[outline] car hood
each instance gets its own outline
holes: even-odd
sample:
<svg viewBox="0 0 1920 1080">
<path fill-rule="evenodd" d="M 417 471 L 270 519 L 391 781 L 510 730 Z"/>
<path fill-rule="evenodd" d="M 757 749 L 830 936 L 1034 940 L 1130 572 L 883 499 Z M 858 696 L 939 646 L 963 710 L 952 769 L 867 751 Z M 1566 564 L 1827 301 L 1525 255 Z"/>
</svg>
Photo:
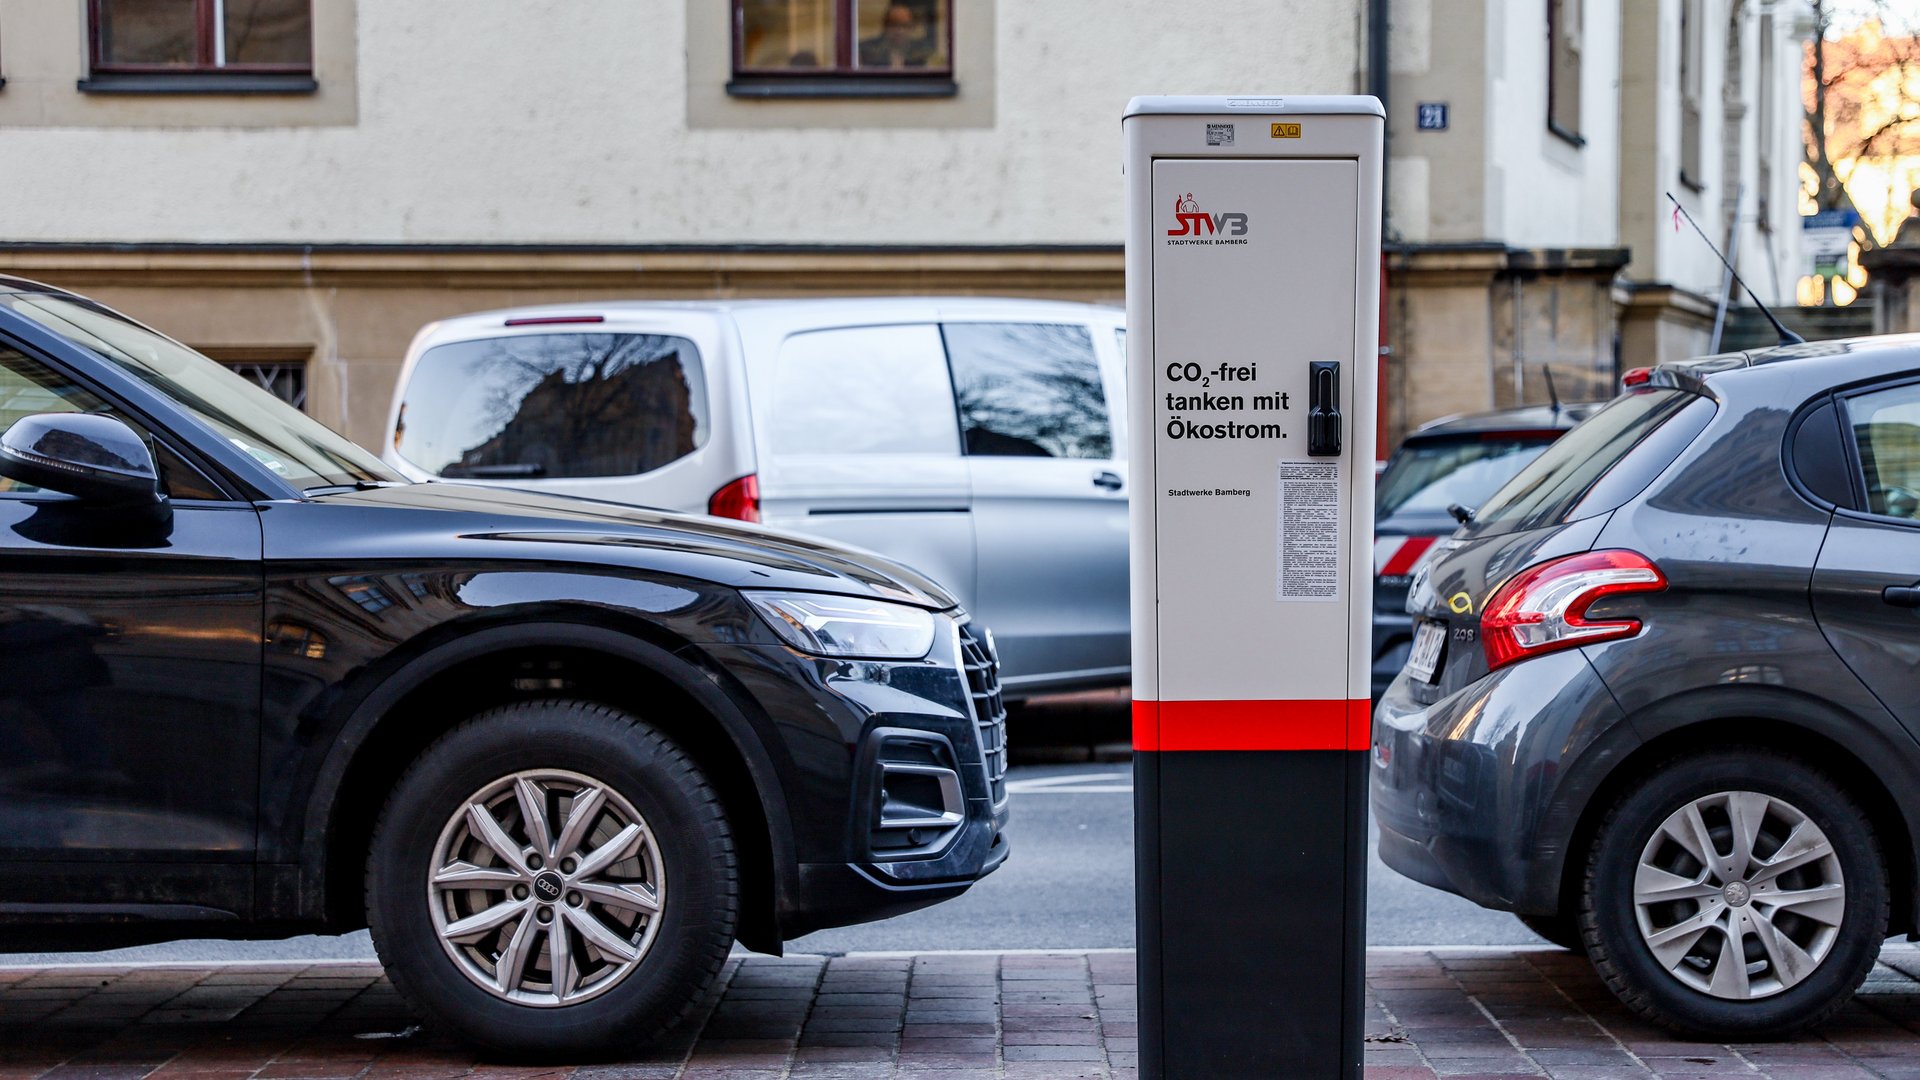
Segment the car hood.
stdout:
<svg viewBox="0 0 1920 1080">
<path fill-rule="evenodd" d="M 870 596 L 944 611 L 958 603 L 945 588 L 915 570 L 874 553 L 730 520 L 508 488 L 419 482 L 312 496 L 312 503 L 373 515 L 366 521 L 339 524 L 371 531 L 363 546 L 367 558 L 402 557 L 428 549 L 459 557 L 525 559 L 645 568 L 743 588 L 796 590 Z"/>
</svg>

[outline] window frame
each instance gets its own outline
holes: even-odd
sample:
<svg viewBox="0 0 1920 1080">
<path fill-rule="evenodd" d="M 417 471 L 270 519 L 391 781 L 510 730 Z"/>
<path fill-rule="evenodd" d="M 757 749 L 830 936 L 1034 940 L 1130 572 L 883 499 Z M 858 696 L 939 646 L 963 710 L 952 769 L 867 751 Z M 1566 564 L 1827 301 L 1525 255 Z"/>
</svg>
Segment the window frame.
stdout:
<svg viewBox="0 0 1920 1080">
<path fill-rule="evenodd" d="M 729 0 L 731 78 L 726 88 L 729 95 L 739 97 L 873 96 L 950 96 L 957 95 L 954 2 L 947 0 L 943 32 L 945 65 L 904 70 L 863 68 L 858 65 L 859 32 L 858 15 L 860 0 L 827 0 L 835 23 L 833 64 L 812 68 L 752 68 L 745 66 L 745 0 Z"/>
<path fill-rule="evenodd" d="M 1770 136 L 1777 126 L 1779 88 L 1776 83 L 1778 64 L 1774 8 L 1766 7 L 1761 10 L 1758 19 L 1758 85 L 1761 89 L 1757 94 L 1756 149 L 1757 227 L 1764 235 L 1773 233 L 1772 213 L 1775 167 L 1775 145 Z"/>
<path fill-rule="evenodd" d="M 1679 68 L 1677 73 L 1679 118 L 1679 180 L 1682 185 L 1695 192 L 1705 191 L 1704 169 L 1706 157 L 1704 141 L 1705 99 L 1704 71 L 1706 26 L 1703 7 L 1698 0 L 1680 0 L 1678 7 L 1678 50 Z"/>
<path fill-rule="evenodd" d="M 250 505 L 228 476 L 204 457 L 190 442 L 158 423 L 153 416 L 132 407 L 80 372 L 20 340 L 0 334 L 0 353 L 13 352 L 59 376 L 104 404 L 112 416 L 122 421 L 147 440 L 156 471 L 165 468 L 160 456 L 163 450 L 185 467 L 192 470 L 208 489 L 223 494 L 215 499 L 198 499 L 167 492 L 169 502 L 178 505 L 213 506 Z M 49 499 L 79 501 L 72 496 L 44 489 L 32 491 L 0 491 L 0 499 L 11 501 Z"/>
<path fill-rule="evenodd" d="M 304 64 L 227 63 L 211 62 L 218 56 L 224 0 L 193 0 L 196 62 L 191 65 L 137 64 L 113 63 L 103 53 L 103 0 L 87 0 L 86 14 L 87 18 L 89 69 L 92 74 L 115 76 L 178 76 L 202 79 L 211 77 L 282 76 L 311 77 L 315 68 L 312 61 L 313 0 L 306 0 L 308 14 L 309 60 Z"/>
<path fill-rule="evenodd" d="M 1834 512 L 1856 519 L 1875 523 L 1896 525 L 1911 529 L 1920 529 L 1920 519 L 1898 517 L 1873 511 L 1854 421 L 1854 402 L 1862 397 L 1909 387 L 1920 387 L 1920 373 L 1908 373 L 1866 384 L 1837 390 L 1831 396 L 1838 409 L 1843 448 L 1855 507 L 1837 506 Z"/>
<path fill-rule="evenodd" d="M 307 403 L 310 397 L 313 349 L 307 346 L 264 346 L 190 345 L 195 351 L 248 379 L 300 411 L 312 415 Z M 299 393 L 297 401 L 282 395 L 268 381 L 262 381 L 256 371 L 244 369 L 285 369 L 298 372 Z"/>
<path fill-rule="evenodd" d="M 1562 24 L 1567 8 L 1574 7 L 1579 18 L 1565 22 L 1585 22 L 1585 0 L 1545 0 L 1547 25 L 1546 124 L 1548 131 L 1577 147 L 1584 147 L 1587 141 L 1581 133 L 1581 121 L 1583 98 L 1581 85 L 1584 67 L 1583 44 L 1584 25 L 1574 26 L 1571 30 Z M 1563 104 L 1557 91 L 1559 81 L 1563 38 L 1572 63 L 1572 126 L 1561 123 L 1557 115 Z"/>
</svg>

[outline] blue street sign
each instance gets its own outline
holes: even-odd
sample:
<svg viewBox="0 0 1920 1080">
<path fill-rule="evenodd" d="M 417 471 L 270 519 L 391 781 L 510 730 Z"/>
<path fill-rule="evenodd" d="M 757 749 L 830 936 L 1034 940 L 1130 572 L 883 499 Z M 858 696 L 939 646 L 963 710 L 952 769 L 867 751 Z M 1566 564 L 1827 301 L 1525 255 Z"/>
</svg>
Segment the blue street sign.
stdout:
<svg viewBox="0 0 1920 1080">
<path fill-rule="evenodd" d="M 1449 104 L 1445 102 L 1420 102 L 1417 106 L 1417 129 L 1422 130 L 1446 130 L 1449 125 Z"/>
<path fill-rule="evenodd" d="M 1802 230 L 1839 229 L 1850 230 L 1860 224 L 1860 218 L 1856 211 L 1849 209 L 1830 209 L 1802 216 Z"/>
</svg>

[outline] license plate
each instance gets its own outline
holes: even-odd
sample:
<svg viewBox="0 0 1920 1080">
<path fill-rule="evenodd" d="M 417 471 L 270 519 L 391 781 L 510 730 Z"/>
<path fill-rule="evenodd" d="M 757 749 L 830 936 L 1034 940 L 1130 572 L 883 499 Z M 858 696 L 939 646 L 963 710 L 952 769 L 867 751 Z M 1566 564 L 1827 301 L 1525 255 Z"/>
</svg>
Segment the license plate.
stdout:
<svg viewBox="0 0 1920 1080">
<path fill-rule="evenodd" d="M 1446 639 L 1446 631 L 1442 625 L 1434 622 L 1425 622 L 1418 627 L 1405 669 L 1411 676 L 1419 681 L 1431 683 L 1437 670 Z"/>
</svg>

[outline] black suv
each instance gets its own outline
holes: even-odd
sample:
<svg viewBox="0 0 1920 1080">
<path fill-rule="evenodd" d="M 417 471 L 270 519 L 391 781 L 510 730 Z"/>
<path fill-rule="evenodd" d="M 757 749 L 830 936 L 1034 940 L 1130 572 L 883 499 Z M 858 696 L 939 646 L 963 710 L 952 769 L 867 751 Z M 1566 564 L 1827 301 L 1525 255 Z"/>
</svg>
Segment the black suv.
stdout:
<svg viewBox="0 0 1920 1080">
<path fill-rule="evenodd" d="M 0 278 L 0 948 L 97 947 L 181 937 L 267 937 L 368 927 L 395 983 L 426 1016 L 489 1048 L 580 1053 L 642 1042 L 677 1021 L 708 992 L 734 941 L 763 952 L 812 929 L 888 916 L 956 896 L 1007 857 L 1004 722 L 991 643 L 935 584 L 879 558 L 740 524 L 501 490 L 403 482 L 372 456 L 218 364 L 89 300 L 30 282 Z M 609 394 L 654 383 L 606 372 Z"/>
<path fill-rule="evenodd" d="M 1416 577 L 1408 605 L 1419 621 L 1411 658 L 1376 710 L 1373 745 L 1374 802 L 1384 861 L 1408 876 L 1518 915 L 1550 940 L 1585 948 L 1606 982 L 1636 1012 L 1679 1029 L 1716 1038 L 1778 1037 L 1831 1015 L 1866 976 L 1886 936 L 1919 932 L 1920 742 L 1920 336 L 1821 343 L 1718 356 L 1628 373 L 1629 391 L 1561 439 L 1488 500 Z"/>
</svg>

